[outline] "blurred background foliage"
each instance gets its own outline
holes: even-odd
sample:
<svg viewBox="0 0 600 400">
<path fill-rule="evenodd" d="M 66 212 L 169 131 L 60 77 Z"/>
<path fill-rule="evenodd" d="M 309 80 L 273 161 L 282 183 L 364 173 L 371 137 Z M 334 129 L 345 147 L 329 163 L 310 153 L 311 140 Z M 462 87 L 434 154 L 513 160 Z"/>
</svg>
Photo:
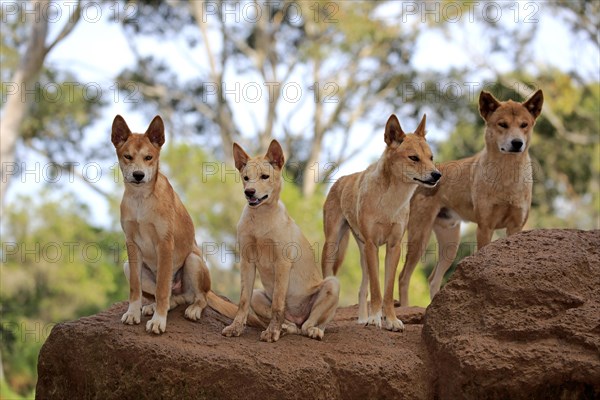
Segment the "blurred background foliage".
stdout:
<svg viewBox="0 0 600 400">
<path fill-rule="evenodd" d="M 46 60 L 59 42 L 67 46 L 73 31 L 91 29 L 78 16 L 86 0 L 69 9 L 72 17 L 53 22 L 25 17 L 21 9 L 2 8 L 0 55 L 2 86 L 2 164 L 35 162 L 53 166 L 28 194 L 6 195 L 24 183 L 2 168 L 2 237 L 0 277 L 0 398 L 32 397 L 35 386 L 37 355 L 53 324 L 91 314 L 127 298 L 128 289 L 120 267 L 126 256 L 117 212 L 123 185 L 114 168 L 115 159 L 108 128 L 116 112 L 140 114 L 148 122 L 157 112 L 164 117 L 169 135 L 161 157 L 161 166 L 191 214 L 212 275 L 213 289 L 237 302 L 239 294 L 238 256 L 235 251 L 236 224 L 244 204 L 240 181 L 231 159 L 231 143 L 238 140 L 250 153 L 263 152 L 273 136 L 281 140 L 288 160 L 282 200 L 309 240 L 318 261 L 322 247 L 322 205 L 331 182 L 340 176 L 338 168 L 350 171 L 372 142 L 383 148 L 383 124 L 394 111 L 409 131 L 426 111 L 429 129 L 443 134 L 429 136 L 437 162 L 473 155 L 483 147 L 483 124 L 476 107 L 481 84 L 474 92 L 452 89 L 452 83 L 480 82 L 499 99 L 523 100 L 539 87 L 545 91 L 544 111 L 537 123 L 530 152 L 535 164 L 533 206 L 526 228 L 563 228 L 598 229 L 600 224 L 600 76 L 576 61 L 567 69 L 540 61 L 538 48 L 540 23 L 525 23 L 525 13 L 496 22 L 477 13 L 470 22 L 466 4 L 447 1 L 435 2 L 441 10 L 464 13 L 461 19 L 450 13 L 411 14 L 397 2 L 274 1 L 267 14 L 255 21 L 234 21 L 223 11 L 260 3 L 253 2 L 118 1 L 102 3 L 104 15 L 121 30 L 135 61 L 104 81 L 104 92 L 125 97 L 138 96 L 140 101 L 128 107 L 76 90 L 74 96 L 52 95 L 67 92 L 75 84 L 85 85 L 75 64 Z M 581 50 L 580 59 L 599 59 L 600 1 L 575 0 L 536 3 L 538 21 L 552 20 L 567 27 L 570 43 Z M 308 95 L 291 105 L 278 90 L 256 104 L 228 96 L 216 82 L 240 82 L 298 83 Z M 470 60 L 464 67 L 426 68 L 415 59 L 425 36 L 439 33 L 448 43 L 462 48 Z M 355 304 L 361 275 L 356 244 L 352 241 L 339 276 L 342 287 L 340 305 Z M 432 241 L 410 285 L 413 304 L 426 307 L 429 302 L 426 279 L 436 262 L 437 252 Z M 69 166 L 76 163 L 84 164 L 91 160 L 102 166 L 103 180 L 97 183 Z M 475 251 L 474 228 L 470 223 L 464 229 L 458 260 Z M 515 15 L 515 2 L 496 3 L 506 15 Z M 13 90 L 22 86 L 37 88 L 24 99 Z M 186 73 L 174 59 L 195 65 L 194 74 Z M 74 174 L 67 186 L 52 176 Z M 98 223 L 100 210 L 108 210 L 102 222 Z M 421 10 L 425 3 L 410 2 Z M 164 43 L 173 45 L 164 55 Z"/>
</svg>

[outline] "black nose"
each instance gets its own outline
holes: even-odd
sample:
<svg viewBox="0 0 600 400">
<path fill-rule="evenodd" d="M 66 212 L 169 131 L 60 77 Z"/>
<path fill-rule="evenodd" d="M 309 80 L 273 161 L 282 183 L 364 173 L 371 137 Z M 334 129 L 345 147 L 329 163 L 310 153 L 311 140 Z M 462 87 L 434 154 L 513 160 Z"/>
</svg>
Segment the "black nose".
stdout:
<svg viewBox="0 0 600 400">
<path fill-rule="evenodd" d="M 518 150 L 520 150 L 521 149 L 523 145 L 523 141 L 522 141 L 518 139 L 515 139 L 511 141 L 511 146 L 512 144 L 513 149 Z"/>
<path fill-rule="evenodd" d="M 134 171 L 133 173 L 133 177 L 134 177 L 136 181 L 140 182 L 144 177 L 145 176 L 144 172 L 140 171 Z"/>
<path fill-rule="evenodd" d="M 254 189 L 246 189 L 244 192 L 247 197 L 253 197 L 256 192 L 256 190 Z"/>
<path fill-rule="evenodd" d="M 436 171 L 431 173 L 431 176 L 434 181 L 438 181 L 442 176 L 442 174 L 438 171 Z"/>
</svg>

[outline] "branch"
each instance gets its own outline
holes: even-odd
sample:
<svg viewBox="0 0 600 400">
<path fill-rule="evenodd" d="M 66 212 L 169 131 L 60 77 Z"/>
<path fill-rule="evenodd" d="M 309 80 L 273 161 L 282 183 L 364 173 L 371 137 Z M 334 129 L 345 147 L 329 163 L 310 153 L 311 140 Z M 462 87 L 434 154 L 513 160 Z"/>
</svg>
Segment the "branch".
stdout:
<svg viewBox="0 0 600 400">
<path fill-rule="evenodd" d="M 70 164 L 65 164 L 57 162 L 49 153 L 38 148 L 33 145 L 29 147 L 35 152 L 39 154 L 45 158 L 63 171 L 70 173 L 72 172 L 74 175 L 82 181 L 90 188 L 95 192 L 103 197 L 108 200 L 111 199 L 111 193 L 105 191 L 100 188 L 92 182 L 87 179 L 81 172 L 74 168 L 69 168 L 68 165 Z"/>
<path fill-rule="evenodd" d="M 81 0 L 78 0 L 77 6 L 72 15 L 70 15 L 67 22 L 59 34 L 50 45 L 47 46 L 45 50 L 44 56 L 50 52 L 56 45 L 70 34 L 77 24 L 81 17 Z"/>
</svg>

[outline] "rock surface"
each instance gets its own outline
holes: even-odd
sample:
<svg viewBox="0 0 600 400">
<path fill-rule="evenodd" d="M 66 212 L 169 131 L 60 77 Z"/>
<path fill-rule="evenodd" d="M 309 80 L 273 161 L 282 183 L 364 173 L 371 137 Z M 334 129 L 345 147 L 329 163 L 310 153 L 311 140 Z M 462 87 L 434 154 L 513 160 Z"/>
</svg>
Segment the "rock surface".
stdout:
<svg viewBox="0 0 600 400">
<path fill-rule="evenodd" d="M 462 262 L 451 280 L 435 298 L 426 313 L 423 336 L 436 366 L 438 378 L 435 389 L 441 399 L 585 399 L 600 398 L 600 231 L 539 230 L 525 232 L 493 243 Z"/>
<path fill-rule="evenodd" d="M 170 312 L 166 333 L 160 336 L 148 335 L 144 329 L 146 316 L 138 326 L 125 326 L 119 321 L 127 303 L 120 303 L 99 314 L 55 326 L 40 353 L 36 397 L 40 399 L 262 399 L 571 399 L 600 399 L 600 231 L 537 230 L 498 240 L 462 262 L 448 284 L 439 292 L 423 317 L 423 308 L 396 308 L 397 314 L 407 324 L 405 333 L 395 333 L 356 325 L 357 307 L 340 308 L 321 342 L 294 335 L 283 336 L 276 344 L 259 342 L 259 329 L 247 328 L 242 338 L 225 338 L 219 333 L 230 320 L 209 309 L 205 310 L 202 321 L 194 323 L 184 320 L 182 306 Z"/>
<path fill-rule="evenodd" d="M 230 321 L 210 309 L 205 309 L 202 320 L 194 324 L 183 317 L 183 306 L 169 312 L 167 332 L 160 336 L 150 335 L 143 330 L 148 317 L 143 317 L 141 325 L 131 326 L 121 324 L 120 317 L 126 310 L 126 303 L 119 303 L 103 313 L 55 326 L 40 354 L 38 366 L 39 377 L 36 393 L 38 399 L 80 399 L 87 398 L 110 399 L 324 399 L 431 399 L 431 375 L 428 365 L 426 350 L 421 338 L 422 325 L 409 323 L 421 321 L 425 309 L 414 307 L 397 309 L 399 317 L 407 323 L 405 333 L 395 333 L 356 325 L 357 307 L 340 308 L 327 330 L 323 342 L 295 335 L 286 335 L 275 343 L 259 342 L 259 329 L 248 328 L 239 338 L 225 338 L 219 333 Z"/>
</svg>

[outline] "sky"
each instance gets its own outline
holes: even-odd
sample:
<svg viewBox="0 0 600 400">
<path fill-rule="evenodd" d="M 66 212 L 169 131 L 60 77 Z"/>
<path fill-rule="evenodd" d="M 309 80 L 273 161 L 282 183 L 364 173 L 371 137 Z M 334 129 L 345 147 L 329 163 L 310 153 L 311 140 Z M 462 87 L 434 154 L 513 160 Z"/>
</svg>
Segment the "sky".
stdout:
<svg viewBox="0 0 600 400">
<path fill-rule="evenodd" d="M 133 67 L 135 59 L 122 28 L 109 20 L 114 13 L 126 14 L 132 10 L 117 7 L 118 2 L 108 7 L 97 7 L 98 3 L 91 2 L 84 10 L 84 16 L 71 35 L 59 44 L 48 56 L 47 63 L 64 70 L 70 70 L 78 76 L 80 82 L 86 82 L 93 96 L 100 96 L 110 104 L 103 110 L 103 117 L 94 124 L 85 140 L 92 144 L 105 143 L 110 147 L 110 127 L 115 114 L 123 114 L 133 131 L 144 131 L 149 123 L 116 89 L 115 76 L 127 66 Z M 600 55 L 592 48 L 588 50 L 575 45 L 573 37 L 557 19 L 549 17 L 543 8 L 531 8 L 531 2 L 516 2 L 512 15 L 504 15 L 500 22 L 510 24 L 515 19 L 538 19 L 539 28 L 535 41 L 534 51 L 535 69 L 550 65 L 566 71 L 576 69 L 586 76 L 596 76 L 600 66 Z M 470 61 L 469 54 L 485 54 L 486 46 L 476 24 L 457 24 L 451 25 L 453 42 L 439 31 L 430 31 L 420 37 L 414 61 L 415 68 L 443 72 L 453 67 L 466 66 Z M 161 54 L 177 67 L 181 78 L 197 76 L 199 68 L 207 68 L 201 53 L 191 60 L 180 56 L 180 47 L 184 44 L 169 40 L 161 41 L 145 40 L 138 43 L 143 53 Z M 12 181 L 6 201 L 11 202 L 20 194 L 34 195 L 40 191 L 39 178 L 44 178 L 44 160 L 27 151 L 24 160 L 31 172 L 27 175 L 21 175 Z M 77 180 L 71 182 L 66 176 L 61 180 L 65 189 L 76 193 L 83 200 L 93 206 L 92 223 L 106 227 L 115 221 L 110 216 L 108 206 L 103 198 Z M 339 171 L 339 176 L 364 169 L 380 155 L 384 146 L 383 139 L 378 140 L 376 136 L 363 152 Z M 242 126 L 253 124 L 252 115 L 264 113 L 265 104 L 257 103 L 250 105 L 241 102 L 235 116 L 241 119 Z M 424 11 L 405 8 L 406 24 L 419 24 Z M 61 17 L 51 24 L 51 37 L 55 36 L 68 16 L 68 7 L 62 6 Z M 446 133 L 436 126 L 428 124 L 428 137 L 435 141 L 444 140 Z M 95 176 L 97 168 L 93 160 L 73 160 L 80 163 L 82 172 Z M 112 179 L 100 179 L 97 184 L 105 190 L 116 190 Z M 499 70 L 505 72 L 511 68 L 508 61 L 499 58 L 493 61 Z M 253 80 L 247 76 L 237 76 L 230 71 L 231 81 L 239 81 L 242 85 Z M 109 175 L 116 165 L 102 162 L 102 174 Z M 349 146 L 355 147 L 364 145 L 355 133 Z M 353 133 L 371 129 L 357 123 Z M 412 4 L 398 2 L 389 7 L 407 7 Z M 495 18 L 492 9 L 485 9 L 490 18 Z M 3 11 L 11 2 L 2 1 Z M 440 17 L 446 15 L 444 9 L 438 9 Z M 472 12 L 485 12 L 481 6 Z M 393 10 L 380 10 L 392 16 Z M 480 79 L 489 78 L 483 73 Z M 388 24 L 399 22 L 391 19 Z"/>
</svg>

